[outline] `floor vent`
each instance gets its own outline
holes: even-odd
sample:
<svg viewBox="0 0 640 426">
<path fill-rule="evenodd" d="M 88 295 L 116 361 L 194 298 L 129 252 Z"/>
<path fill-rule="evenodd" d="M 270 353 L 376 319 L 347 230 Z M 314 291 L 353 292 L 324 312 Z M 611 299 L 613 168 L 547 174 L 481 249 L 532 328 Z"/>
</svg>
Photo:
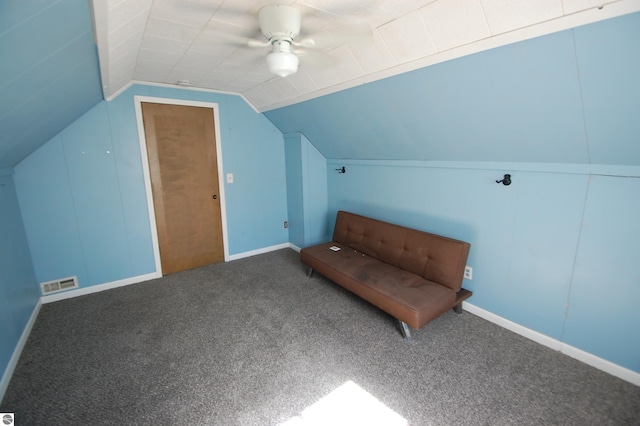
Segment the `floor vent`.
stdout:
<svg viewBox="0 0 640 426">
<path fill-rule="evenodd" d="M 43 295 L 70 289 L 74 288 L 78 288 L 77 277 L 71 277 L 67 278 L 41 283 L 41 290 Z"/>
</svg>

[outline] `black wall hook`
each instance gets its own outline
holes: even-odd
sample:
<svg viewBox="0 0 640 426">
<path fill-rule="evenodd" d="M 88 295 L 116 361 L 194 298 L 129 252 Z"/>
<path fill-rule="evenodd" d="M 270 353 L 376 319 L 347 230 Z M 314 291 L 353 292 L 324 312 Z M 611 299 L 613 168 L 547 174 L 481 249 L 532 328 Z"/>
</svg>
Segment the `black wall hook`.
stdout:
<svg viewBox="0 0 640 426">
<path fill-rule="evenodd" d="M 343 166 L 340 168 L 334 169 L 339 172 L 338 173 L 342 174 L 346 173 L 346 169 L 345 166 Z"/>
<path fill-rule="evenodd" d="M 511 183 L 511 175 L 509 174 L 505 174 L 503 179 L 501 180 L 496 180 L 496 183 L 501 183 L 506 186 L 510 185 Z"/>
</svg>

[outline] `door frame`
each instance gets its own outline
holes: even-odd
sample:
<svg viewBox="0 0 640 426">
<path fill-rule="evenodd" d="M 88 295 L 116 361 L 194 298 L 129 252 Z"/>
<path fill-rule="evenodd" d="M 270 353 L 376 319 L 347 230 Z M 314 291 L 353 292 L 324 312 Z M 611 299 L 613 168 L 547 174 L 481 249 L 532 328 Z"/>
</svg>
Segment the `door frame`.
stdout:
<svg viewBox="0 0 640 426">
<path fill-rule="evenodd" d="M 134 95 L 134 102 L 142 167 L 145 187 L 147 205 L 156 270 L 156 274 L 162 277 L 162 268 L 157 229 L 157 225 L 153 198 L 146 138 L 143 121 L 142 110 L 142 103 L 153 103 L 186 106 L 202 107 L 211 109 L 213 113 L 216 147 L 216 157 L 218 173 L 218 181 L 220 201 L 222 232 L 224 256 L 224 262 L 228 262 L 229 258 L 225 192 L 223 159 L 222 155 L 220 130 L 219 107 L 217 103 L 194 101 L 179 99 L 165 98 Z"/>
</svg>

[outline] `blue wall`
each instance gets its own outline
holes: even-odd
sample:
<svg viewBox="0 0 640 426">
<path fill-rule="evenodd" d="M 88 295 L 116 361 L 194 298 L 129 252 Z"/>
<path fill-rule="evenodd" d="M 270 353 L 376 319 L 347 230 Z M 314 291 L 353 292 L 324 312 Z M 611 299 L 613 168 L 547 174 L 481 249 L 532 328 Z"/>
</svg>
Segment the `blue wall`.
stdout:
<svg viewBox="0 0 640 426">
<path fill-rule="evenodd" d="M 637 142 L 640 138 L 640 78 L 640 12 L 474 54 L 265 113 L 285 133 L 301 132 L 329 159 L 522 162 L 632 165 L 640 165 L 640 153 Z"/>
<path fill-rule="evenodd" d="M 637 326 L 640 322 L 640 291 L 635 264 L 640 255 L 637 242 L 640 238 L 640 168 L 636 168 L 634 177 L 596 175 L 575 166 L 558 167 L 555 171 L 540 165 L 448 163 L 449 164 L 329 160 L 329 213 L 333 219 L 337 210 L 346 210 L 467 241 L 472 245 L 468 264 L 474 267 L 473 281 L 465 280 L 463 286 L 475 292 L 470 303 L 502 317 L 632 370 L 640 373 L 640 341 L 637 337 Z M 495 183 L 506 172 L 511 172 L 513 183 L 509 186 Z M 346 163 L 347 173 L 339 174 L 332 169 Z M 615 166 L 610 168 L 611 175 L 620 172 Z"/>
<path fill-rule="evenodd" d="M 0 320 L 0 377 L 3 377 L 12 355 L 20 338 L 39 299 L 40 294 L 34 273 L 22 219 L 15 190 L 11 169 L 0 169 Z M 0 388 L 0 400 L 4 393 L 4 389 Z M 3 385 L 8 384 L 8 378 L 4 378 Z"/>
<path fill-rule="evenodd" d="M 90 5 L 89 0 L 2 0 L 0 7 L 0 98 L 0 168 L 13 166 L 102 100 L 102 92 L 97 49 L 94 43 Z"/>
<path fill-rule="evenodd" d="M 326 160 L 304 135 L 297 133 L 285 134 L 285 150 L 287 170 L 287 186 L 289 225 L 289 241 L 297 247 L 302 247 L 326 241 L 329 237 L 329 224 L 327 220 L 327 204 L 328 200 Z"/>
<path fill-rule="evenodd" d="M 112 101 L 100 103 L 15 167 L 15 180 L 37 278 L 39 282 L 77 275 L 80 288 L 154 273 L 155 269 L 134 106 L 134 95 L 174 98 L 218 103 L 224 172 L 234 174 L 234 183 L 225 185 L 229 252 L 231 256 L 288 242 L 288 232 L 282 227 L 287 214 L 284 144 L 282 134 L 262 115 L 255 112 L 240 97 L 151 86 L 133 86 Z"/>
<path fill-rule="evenodd" d="M 637 328 L 640 323 L 640 288 L 637 268 L 640 251 L 637 246 L 640 236 L 640 171 L 633 177 L 591 176 L 585 206 L 569 300 L 569 309 L 564 331 L 564 341 L 578 347 L 636 371 L 640 372 L 640 333 Z"/>
<path fill-rule="evenodd" d="M 304 204 L 303 171 L 304 163 L 302 153 L 303 148 L 302 135 L 299 133 L 290 134 L 284 135 L 285 149 L 287 194 L 289 229 L 289 241 L 298 247 L 306 247 L 304 211 L 305 212 Z"/>
<path fill-rule="evenodd" d="M 328 221 L 334 221 L 336 210 L 344 209 L 471 242 L 469 265 L 474 267 L 473 280 L 463 282 L 475 294 L 468 302 L 497 315 L 636 372 L 640 372 L 640 340 L 636 329 L 640 321 L 640 291 L 635 263 L 640 257 L 640 119 L 640 13 L 636 13 L 487 51 L 265 113 L 284 132 L 301 132 L 328 160 Z M 514 184 L 506 187 L 495 182 L 511 172 Z M 334 170 L 344 165 L 348 171 L 341 175 Z"/>
</svg>

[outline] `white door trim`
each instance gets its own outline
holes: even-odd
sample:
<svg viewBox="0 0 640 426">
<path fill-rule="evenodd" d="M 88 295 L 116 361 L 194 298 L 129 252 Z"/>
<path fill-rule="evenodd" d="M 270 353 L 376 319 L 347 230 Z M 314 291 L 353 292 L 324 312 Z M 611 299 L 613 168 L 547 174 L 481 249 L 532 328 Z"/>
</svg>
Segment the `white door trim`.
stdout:
<svg viewBox="0 0 640 426">
<path fill-rule="evenodd" d="M 153 200 L 151 179 L 148 161 L 148 157 L 146 139 L 143 122 L 142 109 L 141 105 L 143 102 L 176 105 L 202 107 L 212 109 L 214 117 L 214 122 L 218 171 L 218 180 L 220 201 L 224 256 L 224 262 L 229 261 L 228 239 L 227 226 L 224 172 L 221 142 L 219 112 L 219 105 L 215 103 L 166 98 L 144 96 L 134 95 L 134 100 L 139 142 L 147 203 L 156 270 L 156 273 L 162 276 L 162 269 L 158 239 L 156 218 Z"/>
</svg>

